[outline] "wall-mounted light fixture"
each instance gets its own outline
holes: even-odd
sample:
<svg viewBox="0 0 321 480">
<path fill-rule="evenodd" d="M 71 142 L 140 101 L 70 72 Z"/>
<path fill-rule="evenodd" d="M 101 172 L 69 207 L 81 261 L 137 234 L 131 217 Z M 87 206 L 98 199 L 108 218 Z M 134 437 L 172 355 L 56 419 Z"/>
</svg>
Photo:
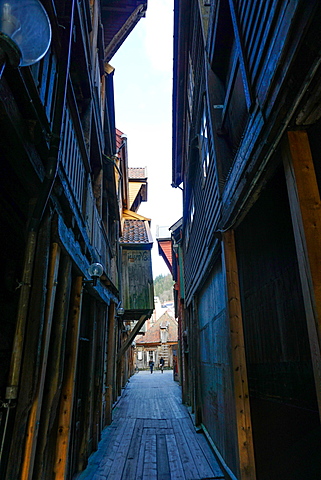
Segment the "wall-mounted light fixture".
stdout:
<svg viewBox="0 0 321 480">
<path fill-rule="evenodd" d="M 88 269 L 88 273 L 91 278 L 91 280 L 87 279 L 83 279 L 83 285 L 90 284 L 93 286 L 95 286 L 97 285 L 98 277 L 99 279 L 102 275 L 104 270 L 103 271 L 103 267 L 100 263 L 96 262 L 96 263 L 91 264 Z"/>
<path fill-rule="evenodd" d="M 123 316 L 125 312 L 124 308 L 123 307 L 119 307 L 118 309 L 117 307 L 117 315 L 119 316 Z"/>
<path fill-rule="evenodd" d="M 39 61 L 47 53 L 51 40 L 51 25 L 47 14 L 42 4 L 37 0 L 0 0 L 0 58 L 1 72 L 7 62 L 14 67 L 21 66 L 29 66 Z"/>
</svg>

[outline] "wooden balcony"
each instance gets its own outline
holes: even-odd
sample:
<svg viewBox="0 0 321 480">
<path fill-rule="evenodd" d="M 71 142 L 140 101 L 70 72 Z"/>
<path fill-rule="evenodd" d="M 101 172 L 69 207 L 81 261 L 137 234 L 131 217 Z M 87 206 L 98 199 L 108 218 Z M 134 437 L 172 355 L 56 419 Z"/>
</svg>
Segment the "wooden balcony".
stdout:
<svg viewBox="0 0 321 480">
<path fill-rule="evenodd" d="M 92 257 L 103 265 L 106 274 L 111 280 L 116 282 L 117 272 L 111 268 L 111 262 L 112 252 L 106 229 L 96 205 L 96 201 L 93 190 L 87 152 L 82 135 L 79 119 L 72 110 L 74 109 L 68 105 L 65 111 L 63 125 L 60 163 L 61 167 L 59 173 L 60 178 L 63 186 L 65 195 L 69 201 L 74 217 L 85 240 Z"/>
</svg>

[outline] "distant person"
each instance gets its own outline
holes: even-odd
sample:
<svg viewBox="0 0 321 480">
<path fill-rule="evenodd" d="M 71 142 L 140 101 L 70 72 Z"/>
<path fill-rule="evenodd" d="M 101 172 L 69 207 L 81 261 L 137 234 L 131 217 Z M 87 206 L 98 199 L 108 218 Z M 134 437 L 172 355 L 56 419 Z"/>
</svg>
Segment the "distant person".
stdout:
<svg viewBox="0 0 321 480">
<path fill-rule="evenodd" d="M 149 363 L 149 367 L 152 375 L 153 372 L 154 364 L 153 360 L 150 360 Z"/>
<path fill-rule="evenodd" d="M 163 372 L 165 362 L 162 356 L 160 359 L 160 367 L 162 374 Z"/>
</svg>

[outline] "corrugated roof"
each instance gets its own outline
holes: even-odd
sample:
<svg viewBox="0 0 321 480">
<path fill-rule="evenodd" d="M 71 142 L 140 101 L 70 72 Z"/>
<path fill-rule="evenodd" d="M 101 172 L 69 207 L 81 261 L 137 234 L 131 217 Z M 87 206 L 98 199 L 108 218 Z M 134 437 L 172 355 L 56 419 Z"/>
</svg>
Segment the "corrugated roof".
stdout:
<svg viewBox="0 0 321 480">
<path fill-rule="evenodd" d="M 126 219 L 124 222 L 123 235 L 120 239 L 120 244 L 147 244 L 151 243 L 150 238 L 148 234 L 147 227 L 149 229 L 148 222 L 142 220 L 138 220 Z"/>
</svg>

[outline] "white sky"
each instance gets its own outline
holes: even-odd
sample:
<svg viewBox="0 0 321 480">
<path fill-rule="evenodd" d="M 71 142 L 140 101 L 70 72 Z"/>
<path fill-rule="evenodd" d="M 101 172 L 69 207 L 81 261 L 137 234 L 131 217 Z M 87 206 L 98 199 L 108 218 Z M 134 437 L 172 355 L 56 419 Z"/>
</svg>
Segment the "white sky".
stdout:
<svg viewBox="0 0 321 480">
<path fill-rule="evenodd" d="M 182 216 L 181 203 L 181 190 L 171 188 L 172 176 L 172 106 L 173 24 L 173 0 L 148 0 L 148 6 L 146 17 L 141 19 L 109 64 L 115 68 L 114 81 L 116 121 L 117 128 L 127 135 L 129 167 L 147 167 L 148 181 L 148 201 L 142 204 L 138 213 L 152 219 L 151 226 L 154 243 L 152 252 L 153 272 L 154 277 L 161 274 L 166 275 L 170 272 L 159 254 L 156 239 L 156 226 L 172 226 Z"/>
</svg>

